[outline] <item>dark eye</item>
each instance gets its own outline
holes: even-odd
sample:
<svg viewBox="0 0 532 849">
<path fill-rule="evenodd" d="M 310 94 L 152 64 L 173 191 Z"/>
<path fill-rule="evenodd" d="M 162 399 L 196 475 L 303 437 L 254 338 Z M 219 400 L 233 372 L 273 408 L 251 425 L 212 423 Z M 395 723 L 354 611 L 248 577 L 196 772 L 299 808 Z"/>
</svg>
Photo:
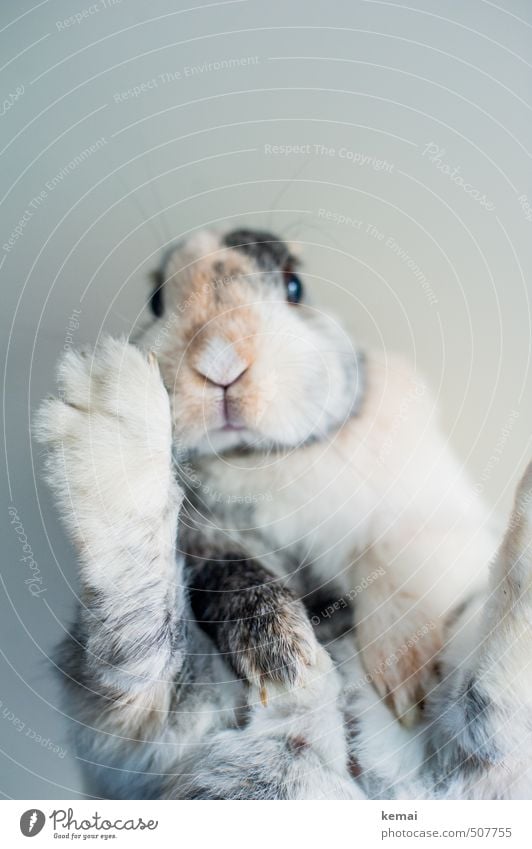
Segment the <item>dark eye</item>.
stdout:
<svg viewBox="0 0 532 849">
<path fill-rule="evenodd" d="M 289 303 L 297 304 L 302 300 L 303 292 L 303 285 L 299 276 L 292 272 L 285 273 L 286 296 Z"/>
<path fill-rule="evenodd" d="M 149 302 L 151 311 L 155 317 L 161 317 L 164 312 L 164 300 L 163 293 L 164 275 L 162 271 L 158 270 L 152 273 L 152 279 L 154 287 Z"/>
</svg>

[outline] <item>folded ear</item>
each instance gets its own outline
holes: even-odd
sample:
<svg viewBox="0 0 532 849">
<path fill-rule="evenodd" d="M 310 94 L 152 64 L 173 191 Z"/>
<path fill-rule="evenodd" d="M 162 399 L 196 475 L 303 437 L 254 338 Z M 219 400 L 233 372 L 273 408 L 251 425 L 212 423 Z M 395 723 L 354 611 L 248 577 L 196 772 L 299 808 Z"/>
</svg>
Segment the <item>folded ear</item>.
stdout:
<svg viewBox="0 0 532 849">
<path fill-rule="evenodd" d="M 260 268 L 267 271 L 278 270 L 287 270 L 291 271 L 299 264 L 296 255 L 292 254 L 288 245 L 281 239 L 272 233 L 242 228 L 227 233 L 223 239 L 224 245 L 242 252 L 253 258 Z"/>
<path fill-rule="evenodd" d="M 164 312 L 164 296 L 163 292 L 164 282 L 164 273 L 162 269 L 158 269 L 151 273 L 152 291 L 149 302 L 150 308 L 154 316 L 158 318 L 162 316 Z"/>
</svg>

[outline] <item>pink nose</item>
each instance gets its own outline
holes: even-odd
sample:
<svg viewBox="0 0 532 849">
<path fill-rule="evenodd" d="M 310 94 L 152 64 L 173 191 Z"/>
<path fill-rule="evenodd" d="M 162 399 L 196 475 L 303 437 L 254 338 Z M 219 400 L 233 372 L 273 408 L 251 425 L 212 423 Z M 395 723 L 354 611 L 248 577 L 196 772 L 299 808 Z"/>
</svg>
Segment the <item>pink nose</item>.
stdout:
<svg viewBox="0 0 532 849">
<path fill-rule="evenodd" d="M 244 375 L 248 368 L 248 366 L 244 365 L 240 372 L 235 375 L 233 371 L 230 377 L 224 376 L 226 377 L 219 376 L 215 379 L 211 376 L 202 372 L 201 370 L 196 368 L 197 373 L 209 383 L 224 389 L 225 391 L 234 384 Z"/>
<path fill-rule="evenodd" d="M 238 352 L 233 344 L 222 336 L 214 336 L 208 338 L 201 347 L 194 359 L 193 365 L 196 372 L 210 383 L 221 388 L 226 389 L 235 383 L 247 371 L 249 364 Z"/>
</svg>

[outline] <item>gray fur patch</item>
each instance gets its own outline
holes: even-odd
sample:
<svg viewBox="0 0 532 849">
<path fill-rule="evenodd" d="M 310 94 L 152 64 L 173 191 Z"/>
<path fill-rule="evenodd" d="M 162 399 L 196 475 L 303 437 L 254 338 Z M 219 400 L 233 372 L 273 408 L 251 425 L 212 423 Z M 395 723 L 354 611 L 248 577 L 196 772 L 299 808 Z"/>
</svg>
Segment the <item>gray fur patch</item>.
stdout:
<svg viewBox="0 0 532 849">
<path fill-rule="evenodd" d="M 280 271 L 286 268 L 294 269 L 298 263 L 296 257 L 291 254 L 286 243 L 276 236 L 268 232 L 245 229 L 241 229 L 230 232 L 226 235 L 223 241 L 226 246 L 240 251 L 253 258 L 261 270 L 267 271 Z"/>
</svg>

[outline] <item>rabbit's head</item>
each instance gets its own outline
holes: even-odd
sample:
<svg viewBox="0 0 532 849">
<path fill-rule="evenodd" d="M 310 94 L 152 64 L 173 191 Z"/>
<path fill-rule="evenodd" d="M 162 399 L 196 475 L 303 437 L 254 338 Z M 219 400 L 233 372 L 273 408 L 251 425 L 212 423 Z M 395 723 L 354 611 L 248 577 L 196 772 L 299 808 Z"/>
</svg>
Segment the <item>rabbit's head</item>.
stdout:
<svg viewBox="0 0 532 849">
<path fill-rule="evenodd" d="M 156 354 L 172 401 L 176 441 L 183 449 L 216 452 L 243 447 L 252 448 L 291 447 L 326 435 L 351 415 L 360 395 L 361 378 L 356 350 L 339 323 L 308 303 L 304 286 L 297 273 L 298 261 L 288 245 L 271 234 L 237 229 L 223 236 L 206 230 L 196 234 L 172 250 L 157 277 L 151 305 L 156 318 L 144 341 Z"/>
</svg>

